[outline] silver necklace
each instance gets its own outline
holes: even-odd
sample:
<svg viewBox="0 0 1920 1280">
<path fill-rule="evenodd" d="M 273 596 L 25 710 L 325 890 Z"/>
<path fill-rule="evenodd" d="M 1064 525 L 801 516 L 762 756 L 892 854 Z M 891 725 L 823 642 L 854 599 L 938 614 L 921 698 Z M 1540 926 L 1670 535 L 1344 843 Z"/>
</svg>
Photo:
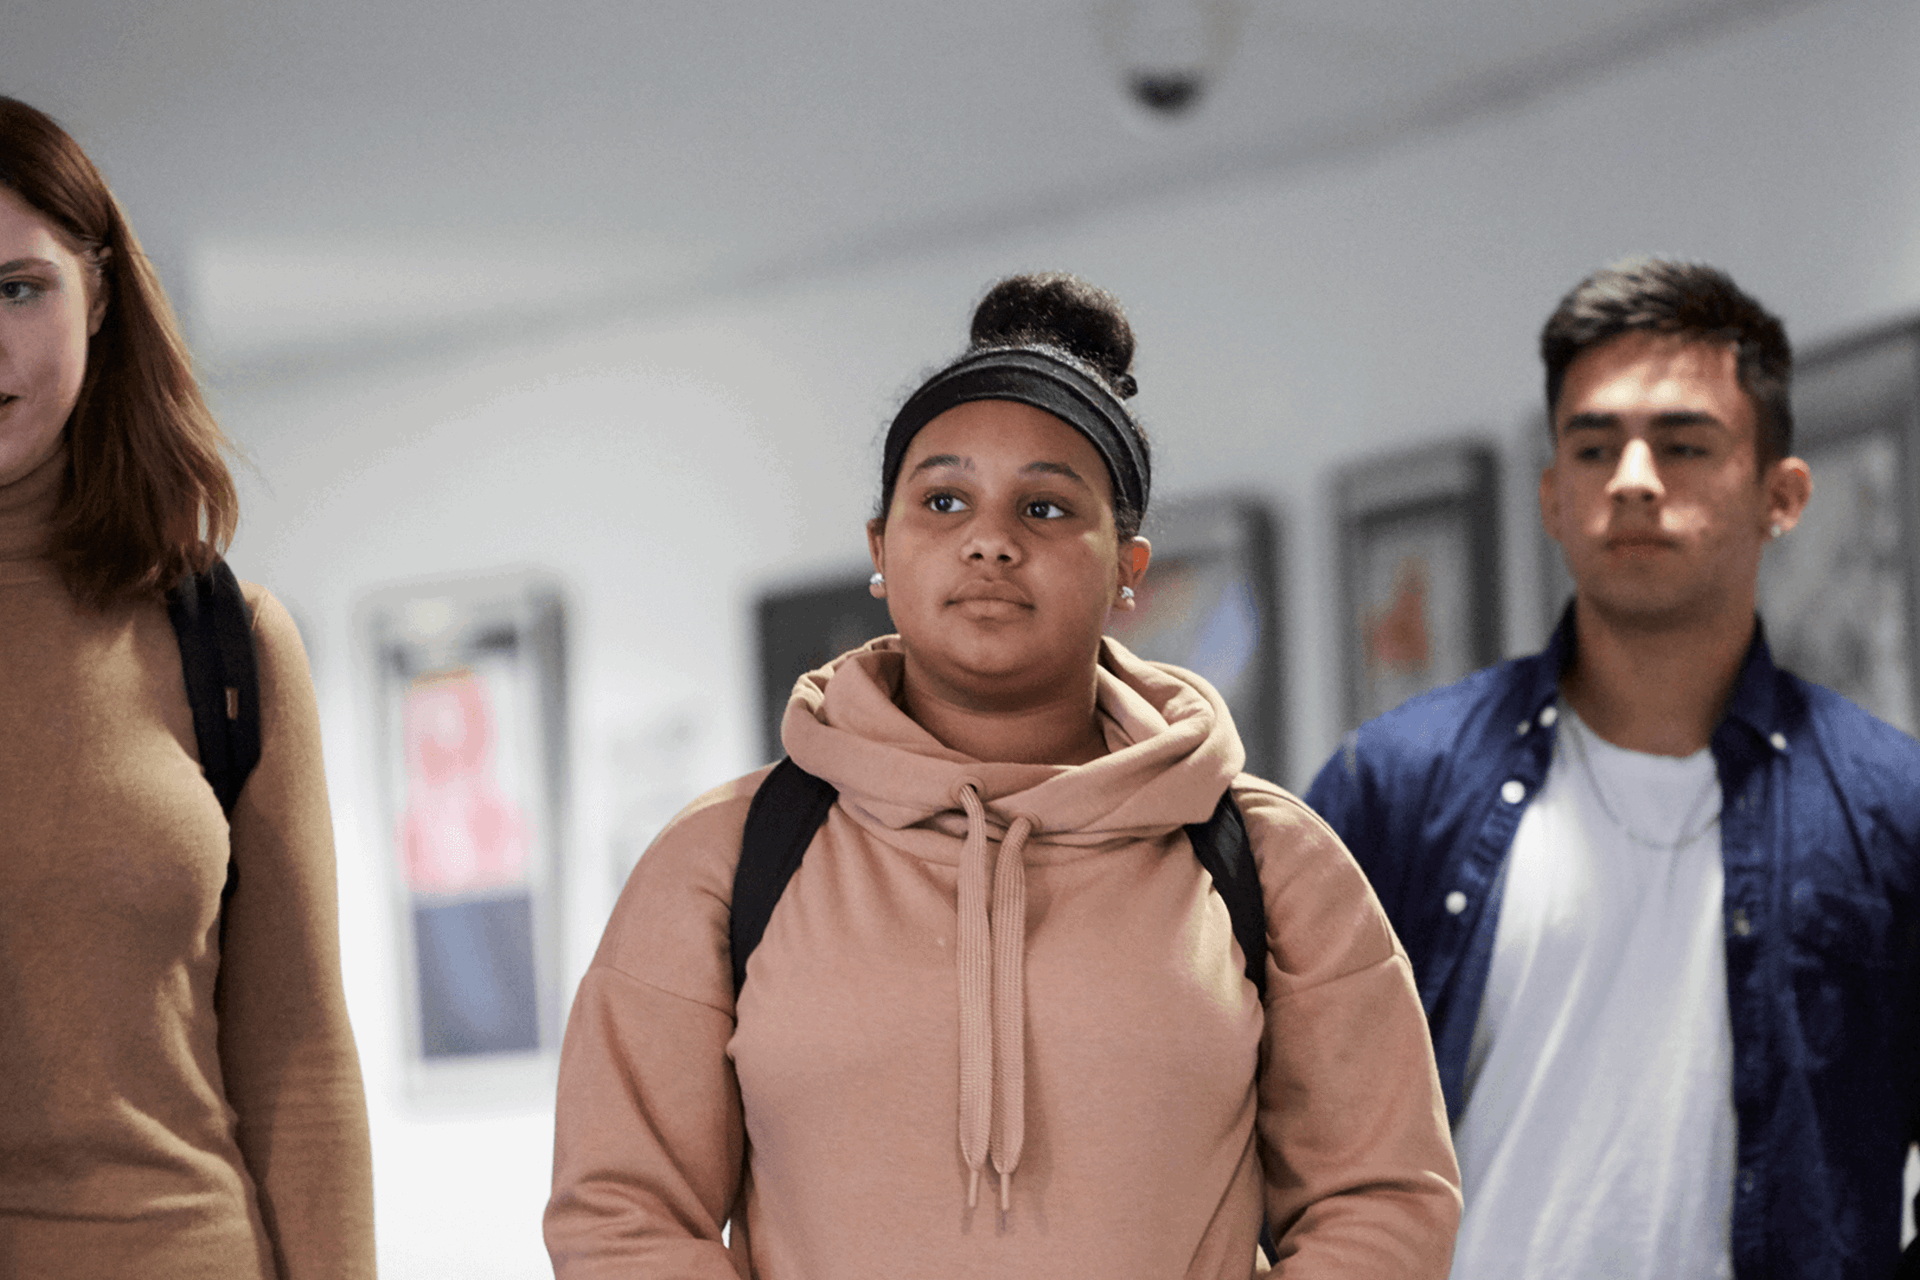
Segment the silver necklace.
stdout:
<svg viewBox="0 0 1920 1280">
<path fill-rule="evenodd" d="M 1568 714 L 1565 718 L 1564 729 L 1572 731 L 1562 735 L 1572 739 L 1579 762 L 1591 790 L 1606 818 L 1631 843 L 1662 852 L 1675 852 L 1692 844 L 1713 829 L 1720 821 L 1720 810 L 1716 808 L 1694 827 L 1696 817 L 1719 786 L 1717 772 L 1710 777 L 1688 809 L 1680 827 L 1681 835 L 1670 841 L 1653 839 L 1637 831 L 1618 814 L 1610 802 L 1593 766 L 1585 736 L 1592 731 L 1574 716 Z"/>
</svg>

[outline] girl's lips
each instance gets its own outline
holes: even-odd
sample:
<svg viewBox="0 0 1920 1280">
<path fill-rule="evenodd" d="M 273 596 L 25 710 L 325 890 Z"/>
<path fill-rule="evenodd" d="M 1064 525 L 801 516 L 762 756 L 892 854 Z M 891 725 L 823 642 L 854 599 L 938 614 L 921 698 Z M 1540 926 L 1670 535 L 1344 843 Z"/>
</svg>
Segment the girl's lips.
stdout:
<svg viewBox="0 0 1920 1280">
<path fill-rule="evenodd" d="M 954 616 L 979 622 L 1007 621 L 1024 616 L 1032 607 L 1023 603 L 999 598 L 977 596 L 972 598 L 950 601 L 948 607 L 956 611 Z"/>
<path fill-rule="evenodd" d="M 1025 594 L 1009 583 L 1003 581 L 983 580 L 966 583 L 953 593 L 948 602 L 952 604 L 979 602 L 994 602 L 1026 607 L 1030 604 Z"/>
</svg>

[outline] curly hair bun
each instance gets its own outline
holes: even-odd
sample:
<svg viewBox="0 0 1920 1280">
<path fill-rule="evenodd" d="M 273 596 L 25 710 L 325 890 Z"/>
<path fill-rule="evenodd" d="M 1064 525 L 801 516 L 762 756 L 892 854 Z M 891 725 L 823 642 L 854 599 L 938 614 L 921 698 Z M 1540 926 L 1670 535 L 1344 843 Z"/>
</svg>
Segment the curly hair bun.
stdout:
<svg viewBox="0 0 1920 1280">
<path fill-rule="evenodd" d="M 1036 345 L 1052 347 L 1070 355 L 1104 377 L 1122 399 L 1133 394 L 1137 387 L 1129 372 L 1135 348 L 1135 338 L 1120 303 L 1110 293 L 1067 273 L 1037 273 L 1008 277 L 992 287 L 976 309 L 971 326 L 970 338 L 972 349 Z"/>
</svg>

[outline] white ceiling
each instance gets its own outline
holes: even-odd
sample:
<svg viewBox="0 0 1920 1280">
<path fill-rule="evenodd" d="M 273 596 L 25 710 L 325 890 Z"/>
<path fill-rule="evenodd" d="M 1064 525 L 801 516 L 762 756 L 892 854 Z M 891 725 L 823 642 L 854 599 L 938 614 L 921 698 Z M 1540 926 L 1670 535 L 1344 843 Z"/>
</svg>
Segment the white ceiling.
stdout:
<svg viewBox="0 0 1920 1280">
<path fill-rule="evenodd" d="M 529 296 L 622 299 L 637 310 L 783 275 L 820 271 L 1232 177 L 1332 159 L 1535 98 L 1649 51 L 1806 0 L 1042 0 L 579 1 L 542 6 L 511 0 L 0 0 L 0 89 L 49 109 L 73 129 L 106 171 L 177 289 L 190 290 L 198 338 L 235 360 L 427 319 L 458 323 L 527 306 Z M 1125 93 L 1128 67 L 1181 37 L 1136 33 L 1185 14 L 1226 24 L 1233 35 L 1195 108 L 1157 118 Z"/>
</svg>

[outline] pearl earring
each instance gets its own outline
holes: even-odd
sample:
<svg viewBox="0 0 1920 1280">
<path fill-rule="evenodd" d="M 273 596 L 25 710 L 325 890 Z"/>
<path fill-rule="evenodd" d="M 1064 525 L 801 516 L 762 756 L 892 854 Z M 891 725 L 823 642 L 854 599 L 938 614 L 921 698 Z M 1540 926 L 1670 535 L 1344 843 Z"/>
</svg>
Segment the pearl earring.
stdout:
<svg viewBox="0 0 1920 1280">
<path fill-rule="evenodd" d="M 885 581 L 883 573 L 876 571 L 870 576 L 869 585 L 875 587 L 884 585 Z"/>
<path fill-rule="evenodd" d="M 1770 535 L 1774 540 L 1782 537 L 1785 531 L 1780 523 L 1776 522 L 1770 526 Z"/>
</svg>

